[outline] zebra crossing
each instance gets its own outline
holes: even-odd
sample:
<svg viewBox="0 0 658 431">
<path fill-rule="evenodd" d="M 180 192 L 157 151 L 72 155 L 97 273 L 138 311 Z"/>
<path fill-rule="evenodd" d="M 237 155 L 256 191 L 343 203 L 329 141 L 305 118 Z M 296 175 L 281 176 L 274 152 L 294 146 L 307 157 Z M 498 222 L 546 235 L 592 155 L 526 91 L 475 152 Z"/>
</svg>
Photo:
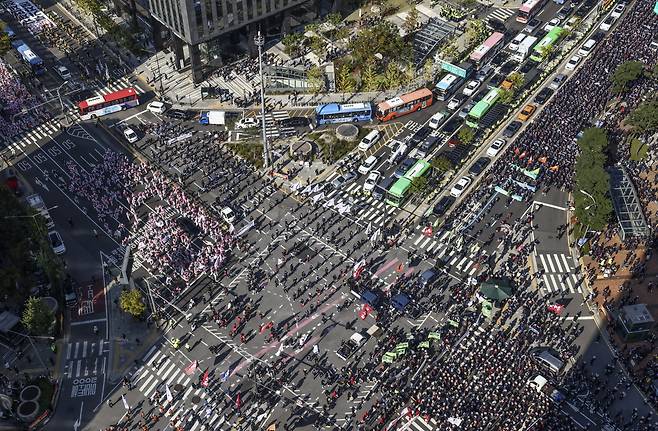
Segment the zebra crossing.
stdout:
<svg viewBox="0 0 658 431">
<path fill-rule="evenodd" d="M 558 293 L 564 291 L 571 293 L 582 293 L 582 287 L 578 276 L 576 267 L 572 257 L 563 253 L 543 253 L 534 255 L 538 272 L 543 271 L 541 278 L 540 291 L 545 294 Z"/>
<path fill-rule="evenodd" d="M 433 418 L 429 418 L 429 422 L 421 416 L 416 416 L 405 424 L 401 429 L 401 431 L 434 431 L 439 429 L 437 421 Z"/>
<path fill-rule="evenodd" d="M 18 135 L 11 139 L 6 147 L 6 151 L 14 155 L 18 154 L 30 146 L 38 143 L 60 132 L 62 128 L 60 119 L 54 118 L 45 122 L 30 130 Z M 86 139 L 92 140 L 88 133 L 75 128 L 76 122 L 80 120 L 79 114 L 77 108 L 77 103 L 68 98 L 62 98 L 62 102 L 65 108 L 64 116 L 68 122 L 75 125 L 70 127 L 73 131 L 72 135 Z M 138 94 L 144 94 L 146 91 L 134 83 L 127 77 L 125 76 L 117 80 L 100 88 L 94 90 L 94 96 L 102 96 L 106 94 L 130 87 L 134 87 Z"/>
<path fill-rule="evenodd" d="M 105 353 L 109 352 L 109 341 L 105 340 L 99 341 L 83 341 L 67 343 L 64 373 L 64 376 L 70 379 L 82 377 L 94 376 L 105 373 L 106 361 Z"/>
<path fill-rule="evenodd" d="M 155 349 L 152 353 L 147 354 L 143 361 L 144 365 L 132 375 L 132 385 L 145 397 L 154 401 L 163 407 L 168 420 L 173 421 L 182 420 L 192 413 L 191 417 L 195 422 L 187 430 L 195 431 L 200 428 L 207 429 L 219 429 L 225 422 L 225 418 L 221 413 L 221 409 L 216 406 L 212 396 L 206 388 L 193 384 L 197 379 L 192 375 L 185 374 L 185 365 L 175 359 L 165 351 Z M 186 400 L 191 400 L 196 397 L 204 401 L 206 410 L 203 414 L 195 414 L 186 404 Z M 174 393 L 170 400 L 166 395 L 167 388 Z"/>
<path fill-rule="evenodd" d="M 333 199 L 338 203 L 344 201 L 352 207 L 352 214 L 365 223 L 378 227 L 383 226 L 394 213 L 395 208 L 387 206 L 383 200 L 377 200 L 369 195 L 354 196 L 361 192 L 361 185 L 355 181 L 346 186 L 345 189 L 333 189 L 325 195 L 325 200 L 329 200 Z M 340 175 L 336 171 L 325 180 L 328 184 Z"/>
<path fill-rule="evenodd" d="M 505 8 L 494 8 L 494 9 L 488 16 L 488 17 L 492 17 L 504 22 L 516 13 L 515 9 Z"/>
<path fill-rule="evenodd" d="M 459 247 L 451 247 L 448 243 L 450 232 L 442 231 L 430 237 L 420 233 L 413 243 L 417 250 L 422 250 L 428 253 L 437 259 L 440 259 L 446 262 L 446 266 L 454 267 L 457 270 L 470 276 L 475 276 L 482 267 L 474 260 L 478 255 L 480 251 L 478 247 L 471 247 L 467 256 L 464 256 L 457 252 L 461 250 Z"/>
</svg>

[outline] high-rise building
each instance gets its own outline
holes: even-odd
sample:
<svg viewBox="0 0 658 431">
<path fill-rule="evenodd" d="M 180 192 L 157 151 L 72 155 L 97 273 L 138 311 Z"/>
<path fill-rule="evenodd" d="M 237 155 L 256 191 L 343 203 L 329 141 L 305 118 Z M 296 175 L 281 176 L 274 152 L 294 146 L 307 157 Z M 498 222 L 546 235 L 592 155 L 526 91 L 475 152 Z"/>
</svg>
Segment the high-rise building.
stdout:
<svg viewBox="0 0 658 431">
<path fill-rule="evenodd" d="M 239 29 L 244 29 L 245 33 L 252 39 L 258 29 L 249 27 L 267 18 L 272 18 L 291 8 L 299 5 L 309 0 L 149 0 L 150 13 L 155 21 L 154 32 L 155 38 L 159 37 L 160 29 L 158 23 L 167 28 L 172 36 L 172 44 L 177 65 L 180 66 L 185 58 L 189 58 L 194 82 L 198 84 L 202 79 L 202 70 L 203 64 L 200 54 L 201 46 L 207 52 L 218 38 Z M 184 52 L 184 45 L 187 45 L 187 57 Z"/>
</svg>

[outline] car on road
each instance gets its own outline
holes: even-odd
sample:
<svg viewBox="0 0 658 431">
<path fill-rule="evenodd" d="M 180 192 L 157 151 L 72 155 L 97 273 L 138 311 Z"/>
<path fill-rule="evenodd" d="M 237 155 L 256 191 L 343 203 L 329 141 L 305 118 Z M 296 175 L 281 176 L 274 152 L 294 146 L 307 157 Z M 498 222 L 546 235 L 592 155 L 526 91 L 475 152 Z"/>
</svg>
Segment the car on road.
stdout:
<svg viewBox="0 0 658 431">
<path fill-rule="evenodd" d="M 354 181 L 358 178 L 358 174 L 356 171 L 352 171 L 345 174 L 341 175 L 332 181 L 331 185 L 336 189 L 339 189 L 350 183 Z"/>
<path fill-rule="evenodd" d="M 490 162 L 492 160 L 485 156 L 478 158 L 474 164 L 469 168 L 469 174 L 476 176 L 483 172 L 483 171 L 487 166 Z"/>
<path fill-rule="evenodd" d="M 549 85 L 550 89 L 556 90 L 563 84 L 567 77 L 565 74 L 559 74 L 554 77 L 554 78 Z"/>
<path fill-rule="evenodd" d="M 605 31 L 606 32 L 610 30 L 615 21 L 614 17 L 610 15 L 602 22 L 599 28 L 603 31 Z"/>
<path fill-rule="evenodd" d="M 578 52 L 579 55 L 584 57 L 589 55 L 596 44 L 597 40 L 593 38 L 591 38 L 586 41 L 581 47 Z"/>
<path fill-rule="evenodd" d="M 487 64 L 483 66 L 476 72 L 475 79 L 481 82 L 483 82 L 487 78 L 494 72 L 494 68 L 490 65 Z"/>
<path fill-rule="evenodd" d="M 455 116 L 445 123 L 441 129 L 441 131 L 447 134 L 451 134 L 455 132 L 461 125 L 463 120 L 457 116 Z"/>
<path fill-rule="evenodd" d="M 447 108 L 452 111 L 455 111 L 466 99 L 466 97 L 462 95 L 454 95 L 449 101 L 447 105 Z"/>
<path fill-rule="evenodd" d="M 138 135 L 135 132 L 132 128 L 128 127 L 127 128 L 123 130 L 123 134 L 126 140 L 130 143 L 134 143 L 138 141 L 139 139 Z"/>
<path fill-rule="evenodd" d="M 256 117 L 252 117 L 248 118 L 243 118 L 239 120 L 235 123 L 235 129 L 245 129 L 259 127 L 260 123 L 260 119 Z"/>
<path fill-rule="evenodd" d="M 368 176 L 365 181 L 363 187 L 364 192 L 370 193 L 372 192 L 379 181 L 381 177 L 381 173 L 378 171 L 373 171 L 368 174 Z"/>
<path fill-rule="evenodd" d="M 548 87 L 544 87 L 535 97 L 533 100 L 536 103 L 540 105 L 545 103 L 551 96 L 554 92 L 554 90 Z"/>
<path fill-rule="evenodd" d="M 556 17 L 556 18 L 551 19 L 544 27 L 544 30 L 548 32 L 549 32 L 554 28 L 560 25 L 560 19 Z"/>
<path fill-rule="evenodd" d="M 186 120 L 190 117 L 189 116 L 187 112 L 179 109 L 170 109 L 166 112 L 166 116 L 174 119 L 181 120 Z"/>
<path fill-rule="evenodd" d="M 366 151 L 378 142 L 381 137 L 381 133 L 377 130 L 372 130 L 362 139 L 357 148 L 362 151 Z"/>
<path fill-rule="evenodd" d="M 437 136 L 431 136 L 424 140 L 418 148 L 416 155 L 421 158 L 427 158 L 441 138 Z"/>
<path fill-rule="evenodd" d="M 484 89 L 477 93 L 472 97 L 472 101 L 476 103 L 480 101 L 485 97 L 488 92 L 488 90 Z"/>
<path fill-rule="evenodd" d="M 445 111 L 440 111 L 432 115 L 427 125 L 432 129 L 436 130 L 444 121 L 449 115 L 449 113 Z"/>
<path fill-rule="evenodd" d="M 464 176 L 458 180 L 450 190 L 450 195 L 456 198 L 460 197 L 465 190 L 469 187 L 473 180 L 468 176 Z"/>
<path fill-rule="evenodd" d="M 575 70 L 575 69 L 580 62 L 582 58 L 578 55 L 573 55 L 568 61 L 565 65 L 565 69 L 570 70 Z"/>
<path fill-rule="evenodd" d="M 226 207 L 222 208 L 220 213 L 225 222 L 231 224 L 236 220 L 236 216 L 234 212 L 230 207 L 226 206 Z"/>
<path fill-rule="evenodd" d="M 528 104 L 520 111 L 517 117 L 517 119 L 524 122 L 526 121 L 533 115 L 537 108 L 536 106 L 532 104 Z"/>
<path fill-rule="evenodd" d="M 432 131 L 432 129 L 428 126 L 424 126 L 414 133 L 414 135 L 410 138 L 409 143 L 410 147 L 415 147 L 418 145 L 427 138 Z"/>
<path fill-rule="evenodd" d="M 466 105 L 464 105 L 459 111 L 457 115 L 459 118 L 464 119 L 466 118 L 472 108 L 472 106 Z"/>
<path fill-rule="evenodd" d="M 366 338 L 363 334 L 356 332 L 346 341 L 341 341 L 339 347 L 336 352 L 336 355 L 343 360 L 346 361 L 353 355 L 365 344 Z"/>
<path fill-rule="evenodd" d="M 395 171 L 393 175 L 397 178 L 401 178 L 417 161 L 417 159 L 412 157 L 407 157 L 402 163 Z"/>
<path fill-rule="evenodd" d="M 523 123 L 517 120 L 516 120 L 514 121 L 513 121 L 503 130 L 502 135 L 505 137 L 510 138 L 514 136 L 518 131 L 521 127 Z"/>
<path fill-rule="evenodd" d="M 382 179 L 384 180 L 379 181 L 372 191 L 371 194 L 373 199 L 378 200 L 383 200 L 387 192 L 390 188 L 397 180 L 397 177 L 392 176 Z"/>
<path fill-rule="evenodd" d="M 438 280 L 440 273 L 436 270 L 432 268 L 430 268 L 421 273 L 420 276 L 421 285 L 424 287 L 432 284 L 436 281 Z"/>
<path fill-rule="evenodd" d="M 444 215 L 447 211 L 454 203 L 456 201 L 455 197 L 451 196 L 443 196 L 435 205 L 432 210 L 432 212 L 435 216 L 440 217 Z"/>
<path fill-rule="evenodd" d="M 308 117 L 299 116 L 293 117 L 277 120 L 277 125 L 284 127 L 308 127 L 311 121 Z"/>
<path fill-rule="evenodd" d="M 612 17 L 617 20 L 622 15 L 625 8 L 625 3 L 620 3 L 615 6 L 610 15 Z"/>
<path fill-rule="evenodd" d="M 370 170 L 372 170 L 377 163 L 379 159 L 374 155 L 372 155 L 367 158 L 364 161 L 358 168 L 358 172 L 363 175 L 367 174 Z"/>
<path fill-rule="evenodd" d="M 523 32 L 527 33 L 531 33 L 535 31 L 541 24 L 541 21 L 536 18 L 532 18 L 526 25 L 523 30 Z"/>
<path fill-rule="evenodd" d="M 163 114 L 167 110 L 166 106 L 163 102 L 157 101 L 152 101 L 154 102 L 150 102 L 147 106 L 147 110 L 155 114 Z"/>
<path fill-rule="evenodd" d="M 48 236 L 54 253 L 58 255 L 62 255 L 66 252 L 66 248 L 59 233 L 54 230 L 48 232 Z"/>
<path fill-rule="evenodd" d="M 70 72 L 67 67 L 63 66 L 64 65 L 60 65 L 56 67 L 56 71 L 59 76 L 64 80 L 66 81 L 71 79 L 72 77 Z"/>
<path fill-rule="evenodd" d="M 505 80 L 506 76 L 502 73 L 496 73 L 487 83 L 486 85 L 487 89 L 491 90 L 492 89 L 500 86 L 503 81 Z"/>
<path fill-rule="evenodd" d="M 474 94 L 481 84 L 481 81 L 477 80 L 470 80 L 465 86 L 462 91 L 463 94 L 467 96 L 471 96 Z"/>
<path fill-rule="evenodd" d="M 486 154 L 491 157 L 495 157 L 506 143 L 506 140 L 502 139 L 496 139 L 491 145 L 488 149 L 487 148 Z"/>
<path fill-rule="evenodd" d="M 519 46 L 521 42 L 525 39 L 526 35 L 522 33 L 518 33 L 514 38 L 508 45 L 507 48 L 508 50 L 513 52 L 517 51 Z"/>
<path fill-rule="evenodd" d="M 68 307 L 73 307 L 77 302 L 77 295 L 75 291 L 76 283 L 68 273 L 63 282 L 63 287 L 65 295 L 65 302 Z"/>
</svg>

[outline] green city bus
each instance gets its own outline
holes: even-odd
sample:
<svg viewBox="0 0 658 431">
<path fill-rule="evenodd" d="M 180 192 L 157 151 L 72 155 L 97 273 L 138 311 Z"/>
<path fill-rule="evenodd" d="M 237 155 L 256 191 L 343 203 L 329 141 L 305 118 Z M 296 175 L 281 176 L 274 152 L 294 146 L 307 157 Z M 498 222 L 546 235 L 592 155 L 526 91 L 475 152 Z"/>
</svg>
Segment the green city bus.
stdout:
<svg viewBox="0 0 658 431">
<path fill-rule="evenodd" d="M 494 88 L 489 91 L 486 96 L 475 105 L 469 112 L 466 118 L 466 124 L 470 127 L 474 128 L 478 128 L 480 120 L 482 119 L 497 102 L 499 99 L 502 91 L 498 88 Z"/>
<path fill-rule="evenodd" d="M 412 183 L 414 179 L 426 176 L 431 170 L 431 164 L 424 160 L 420 159 L 405 173 L 405 175 L 398 179 L 388 191 L 386 198 L 386 203 L 395 207 L 400 207 L 409 196 Z"/>
<path fill-rule="evenodd" d="M 550 50 L 552 46 L 555 47 L 564 31 L 561 27 L 554 27 L 533 49 L 533 53 L 530 57 L 530 59 L 536 62 L 541 62 L 545 59 L 546 49 Z"/>
</svg>

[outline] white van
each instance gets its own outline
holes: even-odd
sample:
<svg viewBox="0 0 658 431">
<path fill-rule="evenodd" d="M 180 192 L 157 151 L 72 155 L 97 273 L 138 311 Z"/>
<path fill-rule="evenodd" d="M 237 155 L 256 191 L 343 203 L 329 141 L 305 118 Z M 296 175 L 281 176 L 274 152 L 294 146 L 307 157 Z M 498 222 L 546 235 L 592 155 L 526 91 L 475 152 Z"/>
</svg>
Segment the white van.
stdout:
<svg viewBox="0 0 658 431">
<path fill-rule="evenodd" d="M 508 48 L 509 51 L 515 52 L 518 48 L 521 43 L 525 38 L 527 35 L 523 33 L 519 33 L 509 44 L 507 48 Z"/>
<path fill-rule="evenodd" d="M 597 41 L 594 39 L 589 39 L 582 45 L 578 52 L 579 55 L 584 57 L 590 54 L 592 49 L 596 45 Z"/>
<path fill-rule="evenodd" d="M 373 130 L 367 134 L 361 141 L 358 146 L 358 149 L 362 151 L 366 151 L 371 148 L 374 144 L 378 142 L 381 137 L 381 133 L 377 130 Z"/>
<path fill-rule="evenodd" d="M 548 350 L 544 349 L 533 352 L 533 356 L 540 366 L 549 371 L 555 375 L 559 374 L 562 370 L 564 366 L 564 362 L 560 359 L 551 354 Z"/>
</svg>

